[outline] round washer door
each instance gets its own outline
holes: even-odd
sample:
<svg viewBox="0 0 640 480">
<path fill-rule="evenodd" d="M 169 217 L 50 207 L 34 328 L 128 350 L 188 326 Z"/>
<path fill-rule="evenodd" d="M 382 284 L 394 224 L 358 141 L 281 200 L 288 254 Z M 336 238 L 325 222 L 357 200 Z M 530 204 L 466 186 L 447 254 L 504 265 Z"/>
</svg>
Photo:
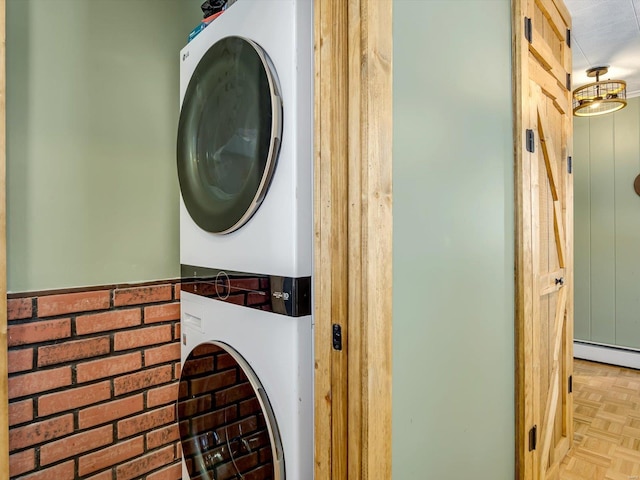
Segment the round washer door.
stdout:
<svg viewBox="0 0 640 480">
<path fill-rule="evenodd" d="M 180 438 L 184 460 L 190 479 L 207 480 L 220 480 L 250 478 L 257 480 L 285 480 L 285 471 L 282 445 L 276 421 L 266 393 L 259 380 L 249 365 L 237 351 L 225 343 L 214 341 L 198 345 L 188 356 L 182 367 L 177 408 Z"/>
<path fill-rule="evenodd" d="M 221 39 L 208 50 L 197 65 L 186 91 L 179 119 L 177 147 L 177 166 L 182 197 L 191 217 L 204 230 L 215 233 L 229 233 L 239 228 L 250 219 L 263 201 L 274 171 L 282 137 L 282 105 L 276 73 L 266 53 L 254 42 L 245 38 L 232 36 Z"/>
</svg>

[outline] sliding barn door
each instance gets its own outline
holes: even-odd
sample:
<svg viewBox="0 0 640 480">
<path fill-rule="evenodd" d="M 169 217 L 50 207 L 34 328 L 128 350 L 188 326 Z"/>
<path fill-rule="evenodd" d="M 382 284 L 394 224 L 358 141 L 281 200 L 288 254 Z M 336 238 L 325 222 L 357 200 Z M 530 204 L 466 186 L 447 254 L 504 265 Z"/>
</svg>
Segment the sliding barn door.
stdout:
<svg viewBox="0 0 640 480">
<path fill-rule="evenodd" d="M 558 478 L 560 464 L 572 444 L 572 413 L 571 388 L 573 325 L 573 204 L 571 152 L 572 136 L 570 15 L 561 0 L 514 0 L 514 60 L 516 120 L 517 259 L 518 411 L 518 458 L 519 478 L 536 480 Z"/>
</svg>

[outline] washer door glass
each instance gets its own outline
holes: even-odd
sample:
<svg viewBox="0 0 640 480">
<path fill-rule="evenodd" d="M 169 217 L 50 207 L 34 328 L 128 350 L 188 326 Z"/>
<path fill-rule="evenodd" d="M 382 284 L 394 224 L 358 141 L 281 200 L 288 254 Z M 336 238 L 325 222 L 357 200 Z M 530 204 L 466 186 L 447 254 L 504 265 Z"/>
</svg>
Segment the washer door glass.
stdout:
<svg viewBox="0 0 640 480">
<path fill-rule="evenodd" d="M 239 37 L 226 37 L 213 45 L 199 62 L 187 88 L 182 106 L 178 128 L 177 159 L 179 182 L 185 205 L 194 221 L 204 230 L 217 233 L 229 233 L 241 227 L 255 212 L 263 200 L 271 180 L 280 146 L 282 133 L 282 104 L 274 68 L 264 51 L 255 42 Z"/>
<path fill-rule="evenodd" d="M 280 437 L 274 415 L 265 392 L 252 369 L 239 353 L 224 343 L 215 341 L 198 345 L 187 357 L 181 372 L 177 410 L 183 457 L 190 479 L 211 480 L 241 479 L 264 480 L 285 480 L 283 452 Z"/>
</svg>

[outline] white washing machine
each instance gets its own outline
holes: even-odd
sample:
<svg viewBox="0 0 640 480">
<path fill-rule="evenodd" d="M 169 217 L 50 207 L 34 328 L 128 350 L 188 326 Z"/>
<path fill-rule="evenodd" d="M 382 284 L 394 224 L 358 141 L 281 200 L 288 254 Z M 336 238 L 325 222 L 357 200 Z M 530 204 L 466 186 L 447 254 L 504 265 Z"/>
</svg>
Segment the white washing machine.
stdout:
<svg viewBox="0 0 640 480">
<path fill-rule="evenodd" d="M 183 480 L 221 480 L 234 479 L 257 480 L 313 480 L 313 389 L 312 328 L 310 317 L 292 317 L 231 304 L 188 293 L 182 293 L 182 367 L 177 410 L 183 457 Z"/>
<path fill-rule="evenodd" d="M 178 130 L 177 160 L 181 191 L 180 219 L 182 366 L 177 412 L 183 453 L 183 479 L 304 480 L 313 478 L 313 344 L 311 306 L 312 234 L 312 57 L 312 0 L 238 0 L 181 51 L 181 112 Z"/>
</svg>

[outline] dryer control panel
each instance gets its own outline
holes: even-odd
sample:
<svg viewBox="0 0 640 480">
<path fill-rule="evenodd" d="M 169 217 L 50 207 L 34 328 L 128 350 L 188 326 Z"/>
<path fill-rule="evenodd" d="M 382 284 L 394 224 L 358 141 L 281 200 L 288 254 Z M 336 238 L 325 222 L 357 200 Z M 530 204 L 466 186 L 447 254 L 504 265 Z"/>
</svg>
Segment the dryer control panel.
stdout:
<svg viewBox="0 0 640 480">
<path fill-rule="evenodd" d="M 246 307 L 294 317 L 306 316 L 311 314 L 311 277 L 301 277 L 297 278 L 228 271 L 185 265 L 181 265 L 182 291 Z"/>
</svg>

